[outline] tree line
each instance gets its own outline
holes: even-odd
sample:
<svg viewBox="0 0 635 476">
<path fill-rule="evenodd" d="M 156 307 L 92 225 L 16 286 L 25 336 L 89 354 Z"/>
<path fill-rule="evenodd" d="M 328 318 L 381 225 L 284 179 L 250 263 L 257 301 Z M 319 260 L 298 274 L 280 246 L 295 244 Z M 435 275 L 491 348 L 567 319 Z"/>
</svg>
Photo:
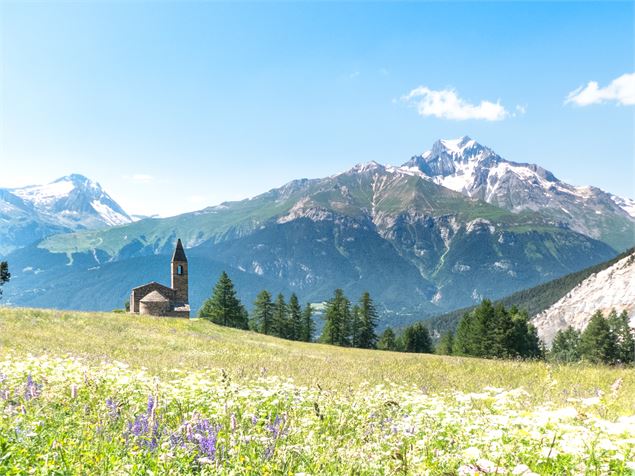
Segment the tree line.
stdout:
<svg viewBox="0 0 635 476">
<path fill-rule="evenodd" d="M 437 353 L 451 355 L 470 356 L 484 358 L 512 358 L 535 359 L 544 357 L 545 351 L 538 337 L 536 328 L 529 321 L 529 317 L 526 311 L 522 311 L 514 306 L 508 309 L 501 304 L 494 305 L 490 300 L 484 300 L 480 305 L 462 317 L 454 333 L 450 331 L 442 335 L 437 346 Z"/>
<path fill-rule="evenodd" d="M 268 335 L 294 340 L 309 342 L 315 341 L 339 346 L 409 352 L 506 359 L 545 359 L 561 362 L 575 362 L 583 359 L 594 363 L 613 364 L 635 362 L 635 331 L 629 327 L 627 311 L 618 314 L 614 310 L 605 318 L 599 311 L 594 314 L 583 333 L 571 328 L 558 331 L 549 352 L 540 340 L 527 312 L 514 306 L 507 308 L 501 303 L 494 304 L 488 299 L 464 314 L 454 332 L 448 331 L 439 337 L 436 346 L 428 328 L 420 321 L 396 331 L 389 327 L 377 336 L 378 313 L 370 294 L 366 292 L 354 303 L 346 297 L 342 289 L 336 289 L 332 298 L 326 302 L 322 315 L 324 324 L 320 337 L 315 338 L 316 326 L 313 318 L 314 310 L 309 302 L 302 307 L 296 295 L 292 294 L 287 302 L 281 293 L 274 299 L 266 289 L 258 294 L 250 314 L 239 300 L 229 276 L 223 271 L 213 290 L 212 295 L 202 306 L 199 316 L 221 325 L 251 330 Z"/>
<path fill-rule="evenodd" d="M 315 338 L 316 327 L 313 308 L 308 302 L 302 307 L 295 293 L 291 295 L 287 303 L 283 294 L 278 294 L 275 300 L 269 291 L 263 290 L 257 296 L 250 314 L 237 296 L 235 288 L 227 273 L 223 272 L 213 289 L 211 297 L 205 301 L 199 312 L 199 317 L 207 319 L 217 324 L 242 329 L 249 329 L 264 334 L 292 340 L 309 342 L 315 341 L 338 346 L 411 352 L 423 352 L 432 353 L 434 348 L 430 334 L 426 327 L 419 322 L 407 327 L 398 337 L 389 327 L 379 337 L 376 332 L 378 321 L 378 314 L 374 303 L 368 291 L 364 293 L 355 304 L 347 298 L 342 289 L 336 289 L 332 298 L 326 302 L 323 313 L 324 325 L 319 338 Z"/>
<path fill-rule="evenodd" d="M 613 309 L 606 318 L 601 311 L 596 311 L 593 315 L 585 329 L 581 332 L 571 327 L 559 331 L 554 338 L 550 354 L 552 360 L 562 362 L 574 362 L 585 360 L 595 363 L 610 364 L 608 365 L 635 363 L 635 330 L 629 327 L 628 316 L 626 309 L 619 314 Z"/>
</svg>

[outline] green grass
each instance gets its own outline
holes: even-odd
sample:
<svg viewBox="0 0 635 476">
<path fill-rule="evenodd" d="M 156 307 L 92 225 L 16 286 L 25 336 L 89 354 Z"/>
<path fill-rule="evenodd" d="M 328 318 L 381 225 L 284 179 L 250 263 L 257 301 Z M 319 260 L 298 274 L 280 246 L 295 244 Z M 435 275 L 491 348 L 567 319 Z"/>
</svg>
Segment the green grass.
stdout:
<svg viewBox="0 0 635 476">
<path fill-rule="evenodd" d="M 26 474 L 29 467 L 39 474 L 360 474 L 473 474 L 493 464 L 506 474 L 525 465 L 537 474 L 630 474 L 635 434 L 635 379 L 633 370 L 582 365 L 568 366 L 540 362 L 494 361 L 455 357 L 360 350 L 286 341 L 249 332 L 220 327 L 206 321 L 117 314 L 0 308 L 0 420 L 0 474 Z M 214 433 L 214 454 L 201 442 Z"/>
<path fill-rule="evenodd" d="M 85 357 L 93 361 L 118 360 L 160 375 L 173 368 L 190 370 L 224 369 L 236 379 L 251 379 L 261 375 L 265 368 L 268 375 L 292 379 L 301 385 L 316 385 L 335 390 L 355 388 L 362 384 L 378 384 L 388 382 L 426 387 L 431 393 L 455 390 L 468 392 L 477 391 L 488 385 L 510 389 L 524 387 L 538 404 L 547 401 L 563 403 L 568 397 L 591 396 L 599 389 L 606 392 L 619 377 L 625 379 L 615 408 L 624 413 L 635 411 L 635 377 L 632 370 L 584 365 L 556 365 L 543 362 L 495 361 L 460 357 L 397 353 L 344 348 L 320 344 L 295 342 L 215 325 L 204 320 L 186 320 L 107 313 L 86 313 L 63 311 L 0 308 L 0 321 L 2 325 L 2 353 L 69 354 Z"/>
</svg>

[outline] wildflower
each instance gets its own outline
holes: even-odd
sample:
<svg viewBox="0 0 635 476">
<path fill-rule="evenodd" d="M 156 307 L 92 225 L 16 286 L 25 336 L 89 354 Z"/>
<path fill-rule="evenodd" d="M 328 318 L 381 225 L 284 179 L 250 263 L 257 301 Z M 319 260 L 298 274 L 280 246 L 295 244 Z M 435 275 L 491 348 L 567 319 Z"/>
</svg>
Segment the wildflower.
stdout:
<svg viewBox="0 0 635 476">
<path fill-rule="evenodd" d="M 106 405 L 108 410 L 109 416 L 113 419 L 117 419 L 119 416 L 119 408 L 117 404 L 113 399 L 109 398 L 107 399 L 106 400 Z"/>
<path fill-rule="evenodd" d="M 24 392 L 24 397 L 26 400 L 30 400 L 39 396 L 41 391 L 41 385 L 34 382 L 30 373 L 27 377 L 27 381 Z"/>
</svg>

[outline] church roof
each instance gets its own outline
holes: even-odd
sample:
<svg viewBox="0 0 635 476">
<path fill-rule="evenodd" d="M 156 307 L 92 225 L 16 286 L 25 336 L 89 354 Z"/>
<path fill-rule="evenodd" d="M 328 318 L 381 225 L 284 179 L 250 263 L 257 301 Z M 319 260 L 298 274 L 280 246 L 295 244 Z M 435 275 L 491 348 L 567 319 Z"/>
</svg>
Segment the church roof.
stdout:
<svg viewBox="0 0 635 476">
<path fill-rule="evenodd" d="M 173 291 L 173 289 L 169 287 L 159 283 L 155 281 L 152 281 L 152 282 L 132 288 L 133 291 L 147 287 L 161 288 L 167 292 L 168 291 Z"/>
<path fill-rule="evenodd" d="M 141 302 L 169 302 L 169 300 L 157 291 L 156 290 L 151 292 L 145 296 L 139 301 Z"/>
<path fill-rule="evenodd" d="M 180 239 L 178 239 L 177 242 L 172 259 L 172 261 L 176 261 L 187 262 L 187 259 Z"/>
</svg>

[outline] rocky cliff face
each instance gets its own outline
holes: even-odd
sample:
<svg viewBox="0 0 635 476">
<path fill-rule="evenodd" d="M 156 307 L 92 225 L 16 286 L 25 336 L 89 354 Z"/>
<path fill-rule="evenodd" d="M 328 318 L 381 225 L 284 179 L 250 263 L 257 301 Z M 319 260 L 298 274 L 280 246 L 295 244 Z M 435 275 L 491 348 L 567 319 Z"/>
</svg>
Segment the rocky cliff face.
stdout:
<svg viewBox="0 0 635 476">
<path fill-rule="evenodd" d="M 633 253 L 608 268 L 590 276 L 573 289 L 565 296 L 548 309 L 534 317 L 532 321 L 537 328 L 539 335 L 547 344 L 551 344 L 557 332 L 570 326 L 581 331 L 585 328 L 594 312 L 601 311 L 606 315 L 613 309 L 619 312 L 626 310 L 631 318 L 631 323 L 635 328 L 635 253 Z"/>
</svg>

